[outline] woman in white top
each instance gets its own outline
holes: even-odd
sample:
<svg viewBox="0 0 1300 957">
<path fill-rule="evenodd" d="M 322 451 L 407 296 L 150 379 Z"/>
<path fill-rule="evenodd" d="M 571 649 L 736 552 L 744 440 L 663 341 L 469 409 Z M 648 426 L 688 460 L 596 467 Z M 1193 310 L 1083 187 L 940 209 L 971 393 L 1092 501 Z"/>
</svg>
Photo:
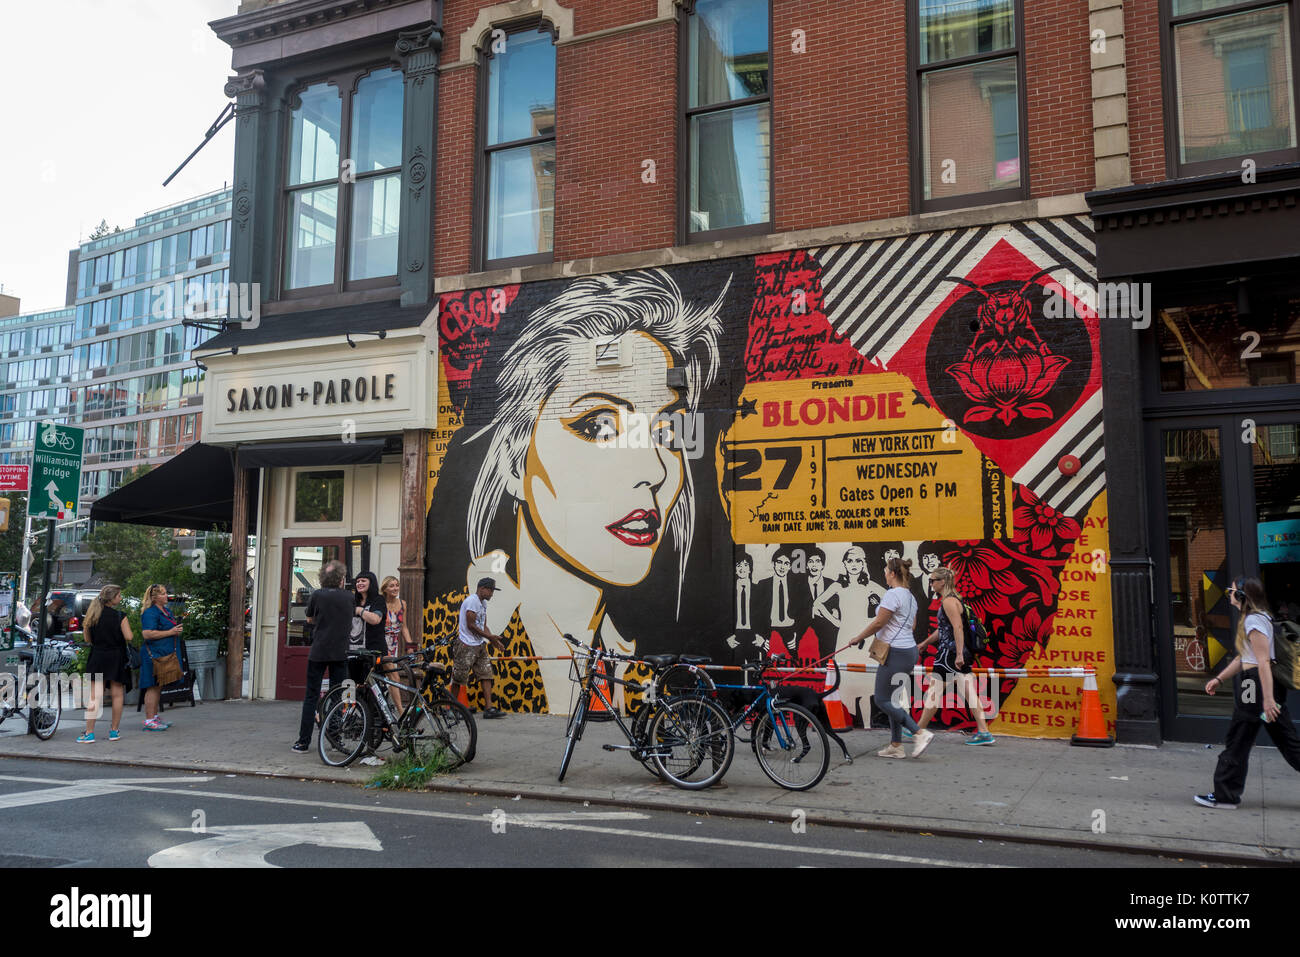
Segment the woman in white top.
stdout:
<svg viewBox="0 0 1300 957">
<path fill-rule="evenodd" d="M 1206 683 L 1205 692 L 1211 696 L 1229 678 L 1234 676 L 1234 707 L 1224 747 L 1216 767 L 1213 792 L 1193 796 L 1196 803 L 1213 808 L 1234 808 L 1239 805 L 1247 775 L 1249 756 L 1258 733 L 1259 723 L 1263 719 L 1268 733 L 1281 754 L 1293 768 L 1300 771 L 1300 739 L 1285 703 L 1286 687 L 1276 688 L 1270 664 L 1274 656 L 1274 634 L 1268 604 L 1261 582 L 1254 578 L 1245 579 L 1238 577 L 1227 593 L 1233 606 L 1240 611 L 1235 647 L 1237 655 L 1229 665 Z"/>
<path fill-rule="evenodd" d="M 910 714 L 910 691 L 908 686 L 918 659 L 918 651 L 913 632 L 917 614 L 917 603 L 909 588 L 911 561 L 893 557 L 886 562 L 885 578 L 888 589 L 875 617 L 857 637 L 857 641 L 865 641 L 880 631 L 880 638 L 890 645 L 885 662 L 877 668 L 874 696 L 876 704 L 890 718 L 891 744 L 878 752 L 880 757 L 903 758 L 908 757 L 901 744 L 901 735 L 904 728 L 913 734 L 914 746 L 912 757 L 919 757 L 933 739 L 933 732 L 920 729 Z"/>
</svg>

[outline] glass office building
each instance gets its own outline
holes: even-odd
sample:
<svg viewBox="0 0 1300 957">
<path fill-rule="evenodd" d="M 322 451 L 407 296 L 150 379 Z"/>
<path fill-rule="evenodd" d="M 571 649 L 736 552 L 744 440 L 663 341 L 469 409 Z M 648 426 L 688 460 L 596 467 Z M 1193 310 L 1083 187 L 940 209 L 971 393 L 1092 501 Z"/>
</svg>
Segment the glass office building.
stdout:
<svg viewBox="0 0 1300 957">
<path fill-rule="evenodd" d="M 81 245 L 70 254 L 67 305 L 62 309 L 24 314 L 0 320 L 0 463 L 29 463 L 37 423 L 49 419 L 86 427 L 80 514 L 88 516 L 90 503 L 117 488 L 128 473 L 142 465 L 157 465 L 198 440 L 201 427 L 201 371 L 190 358 L 190 351 L 214 333 L 182 325 L 186 304 L 224 316 L 228 272 L 231 190 L 224 189 L 139 216 L 133 226 Z M 78 585 L 91 577 L 91 557 L 83 542 L 89 527 L 84 522 L 61 529 L 61 581 Z"/>
</svg>

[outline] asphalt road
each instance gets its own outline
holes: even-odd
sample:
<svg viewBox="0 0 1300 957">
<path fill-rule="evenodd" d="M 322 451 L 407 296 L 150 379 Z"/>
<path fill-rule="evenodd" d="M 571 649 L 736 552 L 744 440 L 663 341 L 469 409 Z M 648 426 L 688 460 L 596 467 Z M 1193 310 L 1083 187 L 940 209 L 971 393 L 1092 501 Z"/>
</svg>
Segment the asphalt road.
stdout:
<svg viewBox="0 0 1300 957">
<path fill-rule="evenodd" d="M 632 866 L 721 867 L 1201 867 L 1205 865 L 1152 856 L 809 825 L 798 834 L 792 819 L 748 820 L 490 796 L 375 791 L 347 785 L 253 776 L 215 775 L 13 758 L 0 764 L 0 867 L 357 867 L 623 867 Z"/>
</svg>

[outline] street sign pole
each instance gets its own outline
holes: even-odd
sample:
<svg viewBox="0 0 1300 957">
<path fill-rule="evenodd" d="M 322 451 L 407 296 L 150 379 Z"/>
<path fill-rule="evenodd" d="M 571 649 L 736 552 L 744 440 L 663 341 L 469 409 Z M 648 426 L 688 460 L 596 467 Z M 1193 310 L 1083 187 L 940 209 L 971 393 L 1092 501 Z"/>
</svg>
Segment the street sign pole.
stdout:
<svg viewBox="0 0 1300 957">
<path fill-rule="evenodd" d="M 53 561 L 53 546 L 56 527 L 56 520 L 50 518 L 47 523 L 46 545 L 44 563 L 44 573 L 40 591 L 39 606 L 41 610 L 37 627 L 37 652 L 36 663 L 44 662 L 43 648 L 48 611 L 46 607 L 46 600 L 50 584 Z"/>
<path fill-rule="evenodd" d="M 27 605 L 27 594 L 28 576 L 30 564 L 28 558 L 30 551 L 32 519 L 29 512 L 25 518 L 25 524 L 23 542 L 20 558 L 21 570 L 21 582 L 17 599 Z"/>
</svg>

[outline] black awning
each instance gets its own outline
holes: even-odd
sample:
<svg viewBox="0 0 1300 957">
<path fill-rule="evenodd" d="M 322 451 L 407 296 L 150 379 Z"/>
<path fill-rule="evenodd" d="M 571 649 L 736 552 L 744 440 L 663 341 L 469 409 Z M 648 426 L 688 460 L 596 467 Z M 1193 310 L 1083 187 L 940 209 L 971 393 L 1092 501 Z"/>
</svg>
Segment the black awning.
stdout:
<svg viewBox="0 0 1300 957">
<path fill-rule="evenodd" d="M 92 520 L 173 528 L 216 529 L 229 532 L 232 518 L 234 475 L 231 450 L 199 443 L 189 447 L 165 463 L 93 503 L 90 515 Z M 250 501 L 256 494 L 254 483 L 250 483 Z"/>
<path fill-rule="evenodd" d="M 383 437 L 346 442 L 339 440 L 263 443 L 239 446 L 239 462 L 241 467 L 250 468 L 367 464 L 376 463 L 381 460 L 386 441 Z"/>
</svg>

